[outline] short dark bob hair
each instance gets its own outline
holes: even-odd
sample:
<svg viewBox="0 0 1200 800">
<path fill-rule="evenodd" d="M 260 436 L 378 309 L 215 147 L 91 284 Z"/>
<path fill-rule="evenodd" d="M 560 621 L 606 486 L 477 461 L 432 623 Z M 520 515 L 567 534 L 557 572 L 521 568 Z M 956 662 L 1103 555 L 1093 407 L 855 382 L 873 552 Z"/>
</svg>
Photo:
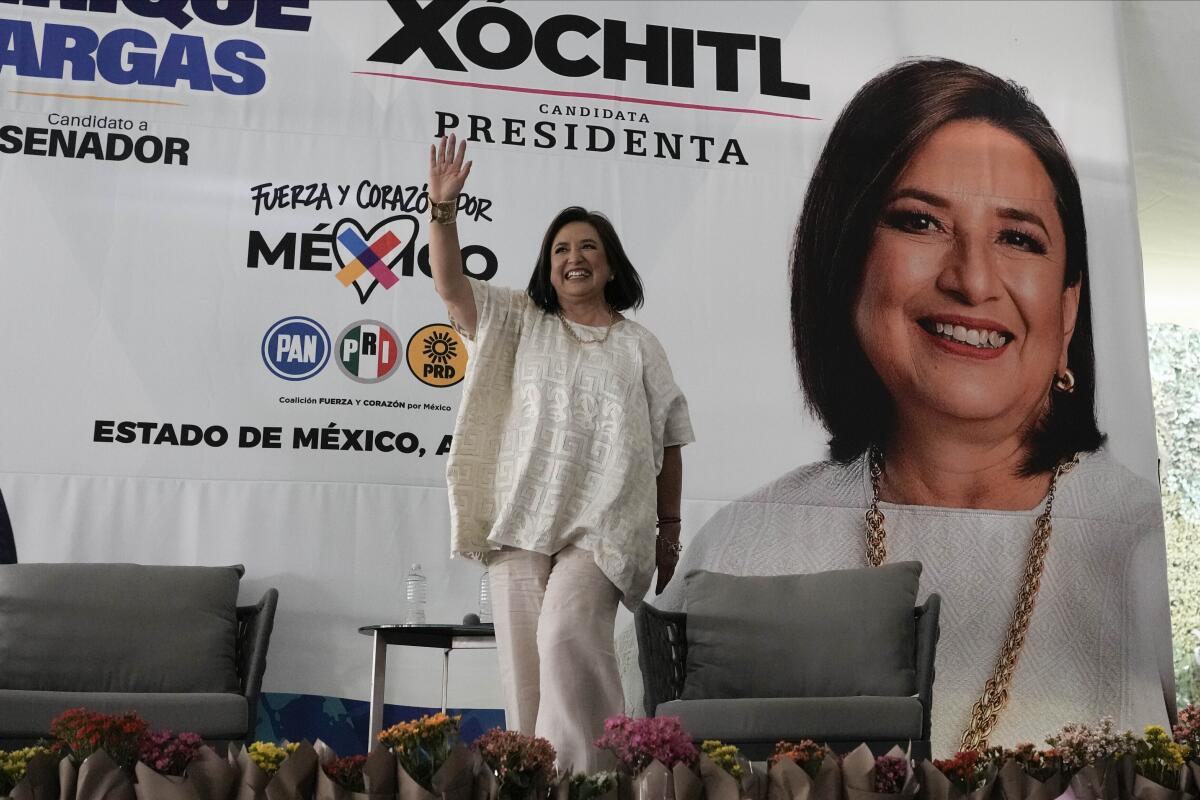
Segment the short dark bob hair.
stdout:
<svg viewBox="0 0 1200 800">
<path fill-rule="evenodd" d="M 918 149 L 939 127 L 956 120 L 983 120 L 1021 139 L 1035 152 L 1056 191 L 1056 203 L 1066 237 L 1065 288 L 1082 282 L 1077 320 L 1068 351 L 1068 363 L 1077 381 L 1072 395 L 1050 390 L 1050 411 L 1030 434 L 1031 451 L 1022 468 L 1025 475 L 1047 471 L 1075 452 L 1096 450 L 1104 442 L 1095 415 L 1095 374 L 1085 225 L 1079 183 L 1064 146 L 1045 116 L 1022 87 L 976 67 L 944 58 L 905 61 L 877 76 L 859 90 L 837 120 L 813 173 L 795 233 L 791 259 L 791 304 L 793 345 L 806 402 L 828 429 L 831 458 L 847 463 L 873 446 L 884 447 L 894 418 L 891 398 L 861 348 L 853 324 L 853 312 L 874 230 L 893 184 Z"/>
<path fill-rule="evenodd" d="M 613 278 L 606 286 L 604 293 L 607 303 L 616 311 L 640 308 L 644 300 L 644 292 L 640 277 L 627 255 L 611 221 L 603 214 L 576 206 L 571 206 L 560 211 L 551 222 L 543 238 L 536 263 L 527 288 L 527 293 L 541 309 L 549 313 L 556 313 L 560 308 L 556 292 L 551 282 L 551 249 L 558 232 L 565 226 L 573 222 L 585 222 L 593 226 L 599 234 Z"/>
</svg>

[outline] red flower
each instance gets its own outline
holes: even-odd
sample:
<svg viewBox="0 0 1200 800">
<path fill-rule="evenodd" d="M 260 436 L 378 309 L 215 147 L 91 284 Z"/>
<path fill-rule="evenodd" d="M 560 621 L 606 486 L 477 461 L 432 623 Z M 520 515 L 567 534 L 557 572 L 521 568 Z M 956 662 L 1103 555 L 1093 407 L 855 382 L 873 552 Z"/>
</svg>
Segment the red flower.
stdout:
<svg viewBox="0 0 1200 800">
<path fill-rule="evenodd" d="M 988 764 L 983 758 L 983 754 L 976 750 L 958 752 L 950 759 L 936 759 L 931 763 L 940 771 L 962 792 L 968 793 L 980 787 L 985 777 Z"/>
<path fill-rule="evenodd" d="M 367 758 L 367 755 L 354 755 L 336 759 L 325 765 L 324 769 L 327 776 L 341 787 L 353 792 L 365 792 L 365 782 L 362 770 Z"/>
<path fill-rule="evenodd" d="M 773 753 L 769 759 L 769 765 L 773 766 L 781 760 L 791 760 L 803 769 L 811 778 L 815 780 L 825 757 L 833 752 L 827 746 L 818 744 L 809 738 L 796 743 L 784 741 L 778 742 Z"/>
<path fill-rule="evenodd" d="M 149 726 L 135 711 L 117 715 L 107 715 L 76 708 L 64 712 L 51 722 L 51 733 L 77 765 L 98 750 L 103 749 L 123 769 L 130 771 L 137 760 L 139 745 Z"/>
</svg>

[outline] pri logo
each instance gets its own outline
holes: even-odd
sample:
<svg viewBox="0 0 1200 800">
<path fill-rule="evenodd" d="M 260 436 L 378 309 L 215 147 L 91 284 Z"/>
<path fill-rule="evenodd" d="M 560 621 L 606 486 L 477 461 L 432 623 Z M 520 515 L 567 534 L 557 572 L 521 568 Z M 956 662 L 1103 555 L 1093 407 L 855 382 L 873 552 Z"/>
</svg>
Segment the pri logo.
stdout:
<svg viewBox="0 0 1200 800">
<path fill-rule="evenodd" d="M 420 329 L 411 337 L 406 350 L 407 363 L 411 371 L 422 383 L 437 387 L 450 387 L 461 381 L 465 375 L 467 360 L 466 348 L 457 331 L 448 324 L 431 324 Z"/>
<path fill-rule="evenodd" d="M 406 214 L 387 218 L 367 232 L 355 219 L 342 219 L 334 227 L 334 256 L 339 267 L 336 276 L 343 286 L 354 286 L 361 303 L 365 303 L 377 286 L 382 285 L 385 290 L 392 288 L 399 281 L 392 268 L 406 257 L 410 257 L 418 227 L 416 219 Z"/>
<path fill-rule="evenodd" d="M 319 373 L 325 367 L 330 355 L 330 338 L 320 324 L 306 317 L 292 316 L 275 323 L 267 332 L 262 341 L 261 350 L 264 362 L 269 370 L 279 378 L 294 381 L 305 380 Z"/>
<path fill-rule="evenodd" d="M 351 379 L 363 383 L 376 383 L 392 375 L 399 356 L 398 338 L 393 330 L 383 323 L 375 320 L 363 320 L 350 324 L 337 338 L 337 363 L 342 372 Z"/>
</svg>

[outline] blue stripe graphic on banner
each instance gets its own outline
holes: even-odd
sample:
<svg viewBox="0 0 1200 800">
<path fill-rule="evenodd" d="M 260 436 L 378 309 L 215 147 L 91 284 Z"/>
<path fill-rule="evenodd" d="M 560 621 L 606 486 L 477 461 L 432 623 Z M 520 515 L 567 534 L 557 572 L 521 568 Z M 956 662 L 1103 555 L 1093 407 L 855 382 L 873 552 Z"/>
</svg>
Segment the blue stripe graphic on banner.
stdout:
<svg viewBox="0 0 1200 800">
<path fill-rule="evenodd" d="M 307 739 L 311 742 L 321 739 L 340 755 L 360 754 L 366 752 L 366 740 L 369 723 L 369 703 L 365 701 L 307 694 L 263 693 L 260 697 L 258 719 L 254 739 L 266 741 L 296 741 Z M 461 740 L 468 745 L 490 728 L 505 726 L 503 709 L 452 709 L 448 713 L 462 715 Z M 388 704 L 384 707 L 383 724 L 385 728 L 398 722 L 415 719 L 424 714 L 432 714 L 441 709 Z"/>
</svg>

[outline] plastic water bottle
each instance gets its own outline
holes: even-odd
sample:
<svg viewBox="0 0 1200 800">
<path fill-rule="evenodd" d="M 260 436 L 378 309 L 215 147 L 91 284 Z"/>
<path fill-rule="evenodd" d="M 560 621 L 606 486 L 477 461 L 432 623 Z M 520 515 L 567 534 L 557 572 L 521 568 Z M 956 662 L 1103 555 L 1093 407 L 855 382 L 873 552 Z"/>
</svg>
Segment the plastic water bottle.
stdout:
<svg viewBox="0 0 1200 800">
<path fill-rule="evenodd" d="M 405 624 L 423 625 L 426 621 L 427 581 L 421 570 L 421 564 L 413 564 L 405 579 L 405 595 L 406 607 Z"/>
<path fill-rule="evenodd" d="M 492 607 L 490 587 L 490 579 L 489 572 L 485 569 L 480 579 L 478 601 L 479 605 L 478 612 L 481 623 L 488 623 L 492 622 Z"/>
</svg>

